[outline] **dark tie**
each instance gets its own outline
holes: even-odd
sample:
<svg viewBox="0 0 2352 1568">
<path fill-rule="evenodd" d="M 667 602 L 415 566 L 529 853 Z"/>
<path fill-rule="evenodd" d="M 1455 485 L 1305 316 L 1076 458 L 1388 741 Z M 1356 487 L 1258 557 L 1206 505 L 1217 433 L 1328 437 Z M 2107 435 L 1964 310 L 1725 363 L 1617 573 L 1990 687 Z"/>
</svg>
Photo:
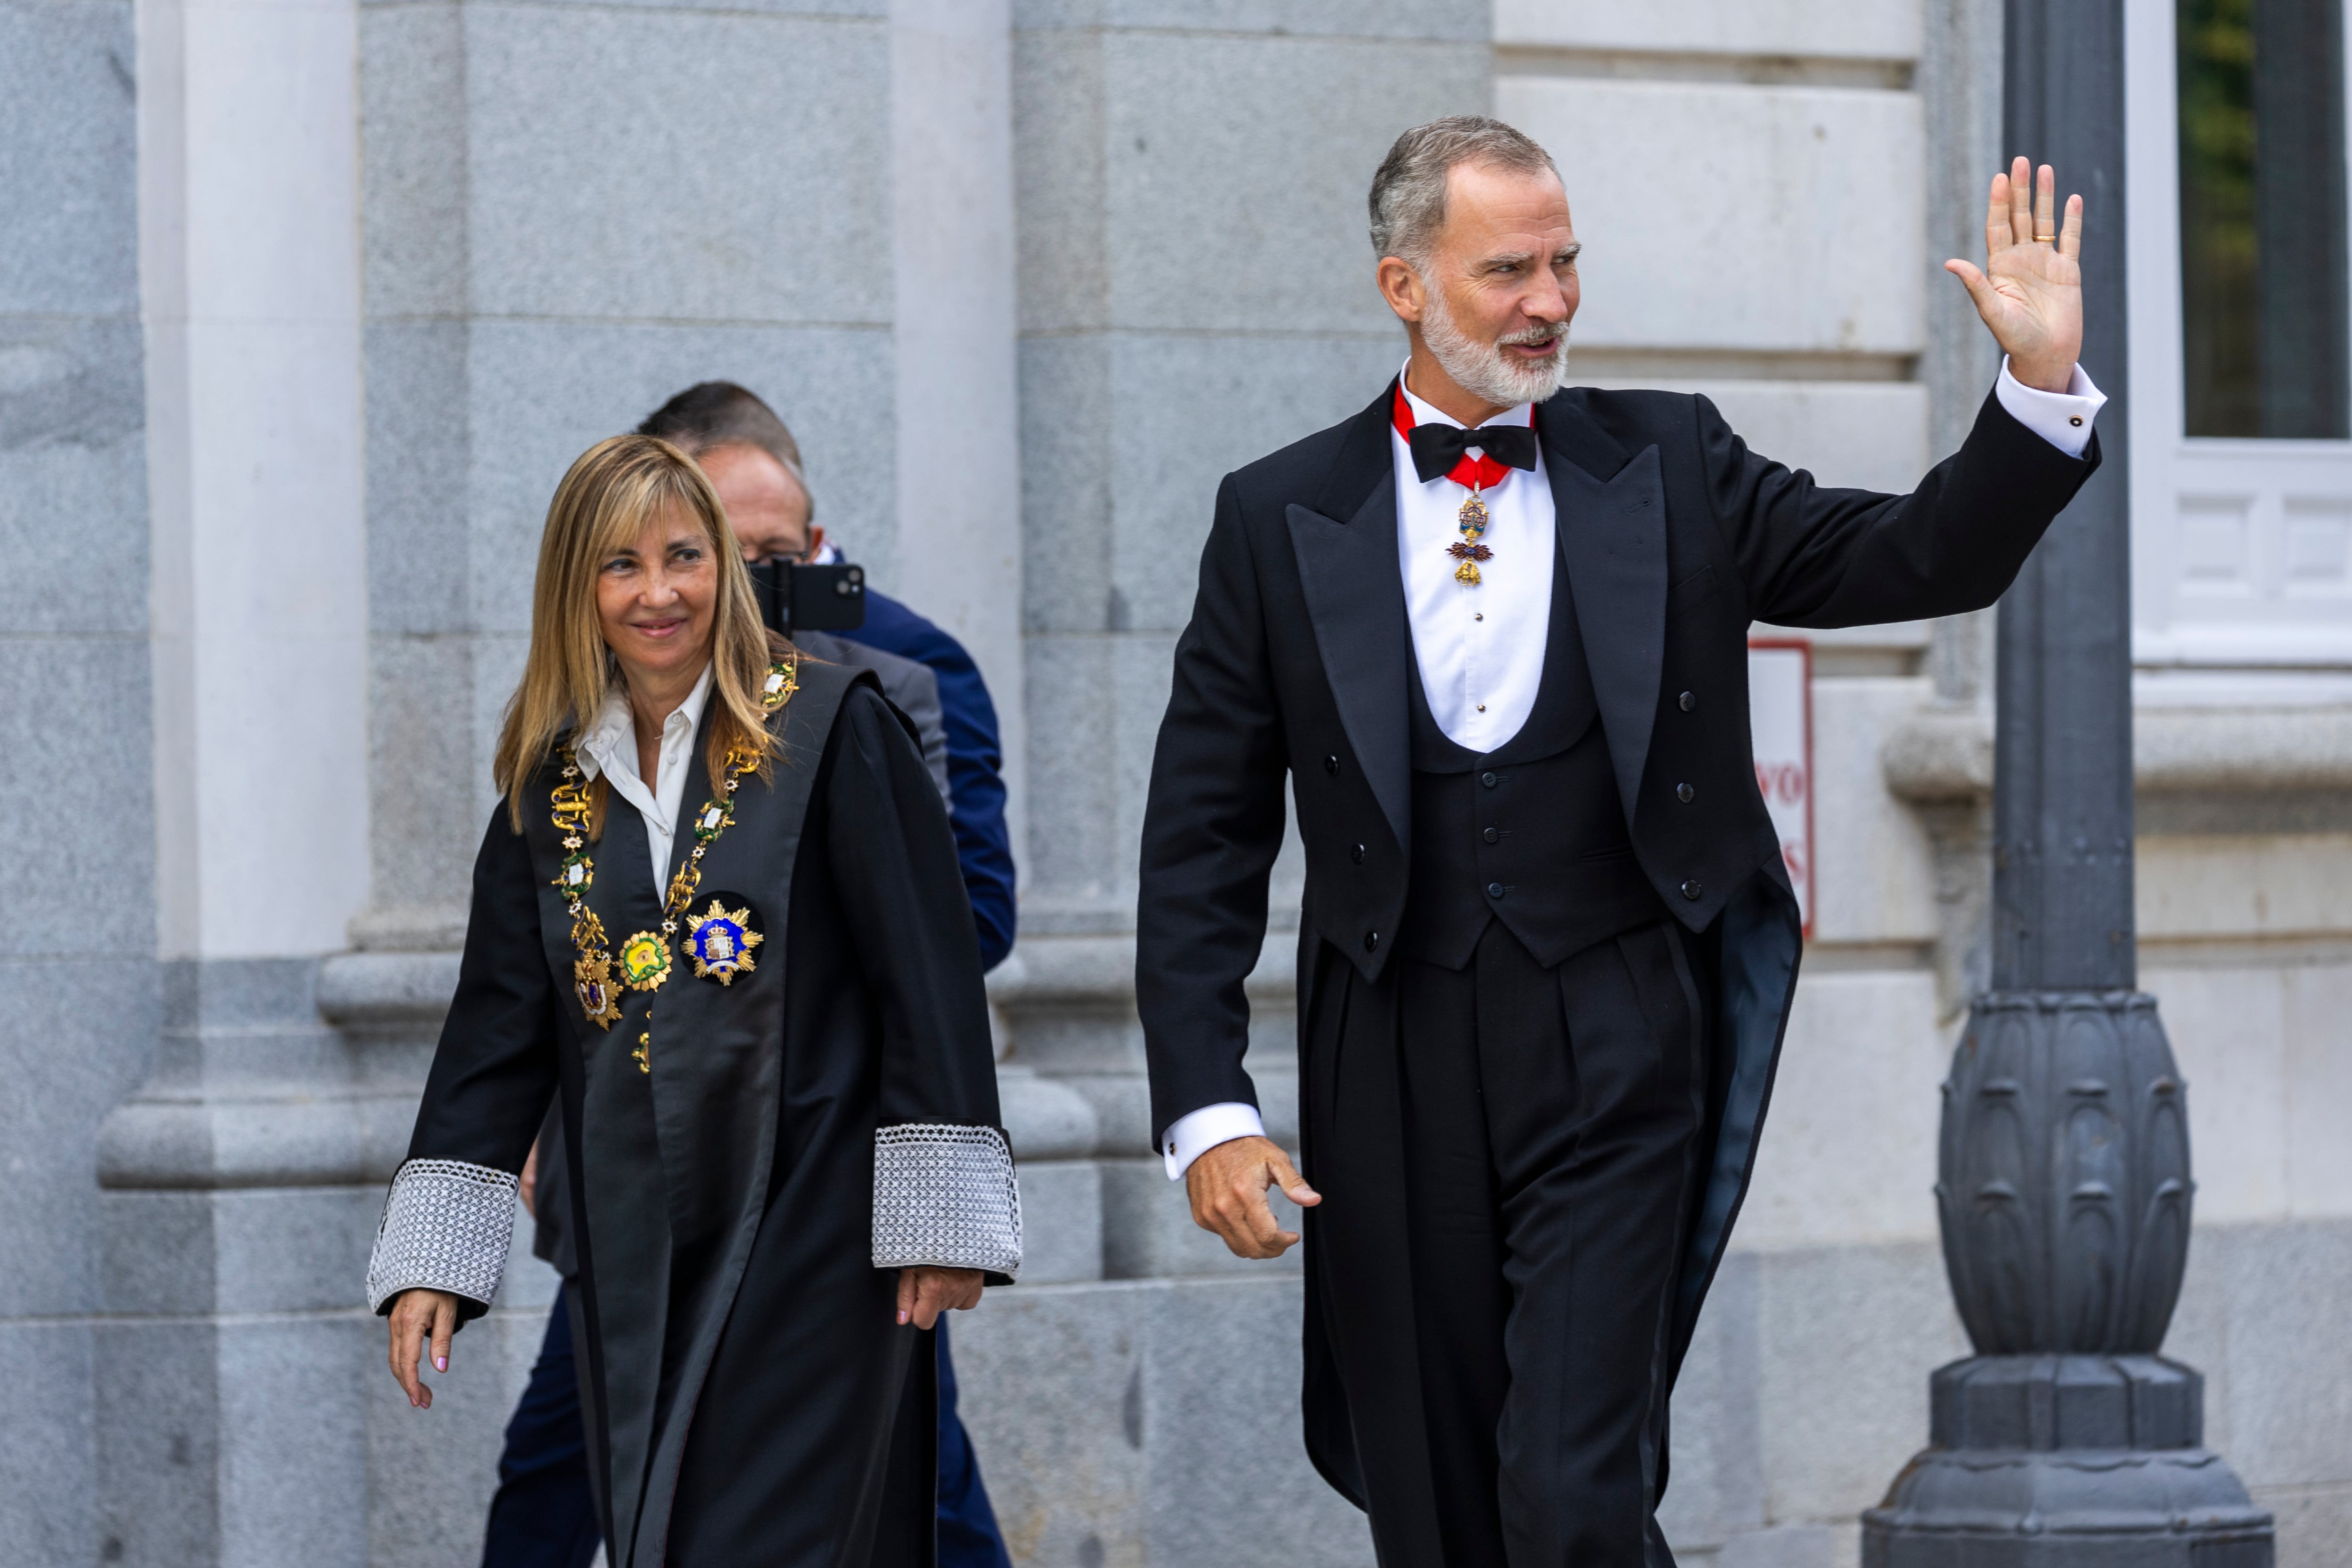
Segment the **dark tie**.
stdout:
<svg viewBox="0 0 2352 1568">
<path fill-rule="evenodd" d="M 1507 467 L 1530 471 L 1536 468 L 1538 446 L 1534 430 L 1529 426 L 1488 426 L 1471 430 L 1450 425 L 1422 423 L 1412 426 L 1407 437 L 1419 479 L 1423 484 L 1452 472 L 1473 447 L 1481 448 L 1487 457 Z"/>
</svg>

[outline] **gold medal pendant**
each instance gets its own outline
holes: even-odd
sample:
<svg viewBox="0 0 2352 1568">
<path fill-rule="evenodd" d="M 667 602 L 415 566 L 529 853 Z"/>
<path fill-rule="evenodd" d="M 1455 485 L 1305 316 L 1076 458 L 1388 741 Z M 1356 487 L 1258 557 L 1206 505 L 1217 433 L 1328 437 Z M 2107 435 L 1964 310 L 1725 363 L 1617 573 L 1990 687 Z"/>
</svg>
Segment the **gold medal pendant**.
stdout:
<svg viewBox="0 0 2352 1568">
<path fill-rule="evenodd" d="M 1448 546 L 1448 554 L 1459 563 L 1454 575 L 1455 582 L 1470 586 L 1481 584 L 1482 578 L 1477 563 L 1492 559 L 1492 550 L 1479 542 L 1489 525 L 1489 514 L 1478 492 L 1474 489 L 1458 512 L 1458 529 L 1463 538 Z"/>
<path fill-rule="evenodd" d="M 619 958 L 623 977 L 632 989 L 647 992 L 657 990 L 667 978 L 672 964 L 668 945 L 662 937 L 651 931 L 640 931 L 628 938 L 622 946 Z"/>
<path fill-rule="evenodd" d="M 609 1028 L 621 1016 L 616 987 L 611 975 L 609 961 L 600 954 L 583 955 L 575 961 L 575 990 L 587 1018 L 601 1027 Z"/>
</svg>

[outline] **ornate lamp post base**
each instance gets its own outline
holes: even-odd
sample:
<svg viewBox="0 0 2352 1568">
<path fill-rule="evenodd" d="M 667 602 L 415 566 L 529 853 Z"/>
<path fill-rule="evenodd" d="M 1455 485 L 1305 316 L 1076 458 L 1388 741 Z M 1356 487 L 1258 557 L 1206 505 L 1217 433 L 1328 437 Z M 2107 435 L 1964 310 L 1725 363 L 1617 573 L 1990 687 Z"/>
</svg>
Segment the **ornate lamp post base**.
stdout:
<svg viewBox="0 0 2352 1568">
<path fill-rule="evenodd" d="M 2053 1354 L 1977 1356 L 1939 1368 L 1931 1383 L 1931 1444 L 1899 1474 L 1883 1505 L 1863 1515 L 1863 1568 L 2269 1568 L 2273 1554 L 2272 1516 L 2255 1507 L 2226 1461 L 2202 1447 L 2202 1377 L 2188 1367 L 2150 1355 Z"/>
</svg>

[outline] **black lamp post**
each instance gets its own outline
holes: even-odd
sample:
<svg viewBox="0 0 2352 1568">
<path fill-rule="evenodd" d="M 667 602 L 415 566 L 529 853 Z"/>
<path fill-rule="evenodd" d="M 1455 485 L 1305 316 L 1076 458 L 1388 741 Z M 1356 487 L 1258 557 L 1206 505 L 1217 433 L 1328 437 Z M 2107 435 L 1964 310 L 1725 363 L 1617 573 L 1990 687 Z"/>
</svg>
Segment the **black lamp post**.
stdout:
<svg viewBox="0 0 2352 1568">
<path fill-rule="evenodd" d="M 1864 1568 L 2271 1568 L 2273 1527 L 2221 1458 L 2202 1447 L 2202 1375 L 2158 1355 L 2183 1279 L 2193 1197 L 2184 1091 L 2152 997 L 2137 991 L 2134 923 L 2125 228 L 2124 0 L 2007 0 L 2004 126 L 2008 148 L 2056 166 L 2062 188 L 2084 194 L 2085 361 L 2111 399 L 2097 423 L 2104 464 L 2038 549 L 1999 610 L 1992 988 L 1976 999 L 1945 1090 L 1937 1194 L 1948 1274 L 1976 1354 L 1931 1374 L 1931 1439 L 1864 1521 Z"/>
</svg>

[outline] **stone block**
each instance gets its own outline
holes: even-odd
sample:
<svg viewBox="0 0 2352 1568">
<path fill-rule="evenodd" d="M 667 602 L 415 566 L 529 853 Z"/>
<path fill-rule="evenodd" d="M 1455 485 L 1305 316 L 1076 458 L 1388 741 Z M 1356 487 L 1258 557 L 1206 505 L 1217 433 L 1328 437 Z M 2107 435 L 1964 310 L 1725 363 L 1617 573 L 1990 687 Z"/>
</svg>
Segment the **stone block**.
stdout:
<svg viewBox="0 0 2352 1568">
<path fill-rule="evenodd" d="M 1103 1277 L 1103 1196 L 1099 1171 L 1092 1161 L 1022 1161 L 1019 1171 L 1023 1219 L 1024 1255 L 1021 1279 L 1024 1286 L 1098 1279 Z"/>
<path fill-rule="evenodd" d="M 1718 1270 L 1675 1387 L 1670 1413 L 1669 1479 L 1659 1510 L 1660 1524 L 1679 1557 L 1695 1551 L 1711 1552 L 1734 1534 L 1763 1525 L 1764 1478 L 1757 1404 L 1759 1321 L 1758 1311 L 1759 1254 L 1741 1252 L 1729 1255 Z"/>
<path fill-rule="evenodd" d="M 487 821 L 477 803 L 489 772 L 489 756 L 478 749 L 472 724 L 451 720 L 468 713 L 474 700 L 475 649 L 468 638 L 379 637 L 372 639 L 370 671 L 372 896 L 374 906 L 466 906 L 470 902 L 471 871 Z"/>
<path fill-rule="evenodd" d="M 366 511 L 369 626 L 377 637 L 447 637 L 472 629 L 468 493 L 474 475 L 472 426 L 467 395 L 469 329 L 457 320 L 377 320 L 369 322 L 362 340 L 367 383 Z M 506 452 L 509 432 L 494 425 L 484 431 L 486 456 Z"/>
<path fill-rule="evenodd" d="M 1174 1281 L 1152 1299 L 1139 1403 L 1150 1479 L 1145 1525 L 1146 1563 L 1200 1564 L 1287 1563 L 1311 1568 L 1368 1568 L 1373 1561 L 1367 1519 L 1318 1476 L 1305 1454 L 1300 1411 L 1302 1303 L 1297 1286 L 1285 1278 Z"/>
<path fill-rule="evenodd" d="M 874 329 L 635 321 L 604 323 L 521 321 L 475 322 L 468 349 L 471 460 L 470 489 L 472 626 L 516 637 L 529 630 L 530 589 L 548 504 L 569 464 L 598 439 L 630 429 L 676 392 L 706 379 L 735 380 L 762 396 L 792 427 L 806 457 L 818 523 L 887 590 L 896 542 L 896 500 L 891 471 L 894 384 L 887 334 Z M 501 709 L 521 662 L 516 647 L 511 675 L 495 670 L 488 655 L 478 677 L 487 714 Z"/>
<path fill-rule="evenodd" d="M 2352 1484 L 2314 1488 L 2250 1489 L 2256 1506 L 2271 1510 L 2275 1520 L 2278 1568 L 2352 1568 Z"/>
<path fill-rule="evenodd" d="M 467 68 L 464 10 L 455 5 L 362 5 L 359 23 L 363 273 L 367 311 L 372 319 L 456 317 L 466 311 L 468 261 Z M 375 423 L 376 374 L 371 364 L 369 388 L 371 426 Z"/>
<path fill-rule="evenodd" d="M 1801 0 L 1669 0 L 1635 6 L 1611 4 L 1608 0 L 1496 0 L 1493 38 L 1497 45 L 1606 51 L 1801 57 L 1906 61 L 1917 58 L 1922 45 L 1920 6 L 1899 0 L 1869 0 L 1828 9 Z"/>
<path fill-rule="evenodd" d="M 0 172 L 0 219 L 11 237 L 0 258 L 0 312 L 49 315 L 91 314 L 131 318 L 139 309 L 134 83 L 137 55 L 131 4 L 12 5 L 0 8 L 0 143 L 11 151 Z"/>
<path fill-rule="evenodd" d="M 1402 45 L 1349 38 L 1107 33 L 1101 45 L 1109 323 L 1120 328 L 1307 332 L 1392 331 L 1392 318 L 1374 289 L 1364 204 L 1372 174 L 1398 132 L 1443 114 L 1484 111 L 1490 100 L 1485 44 Z M 1246 288 L 1199 288 L 1200 268 L 1209 257 L 1225 275 L 1249 278 Z"/>
<path fill-rule="evenodd" d="M 1943 453 L 1929 449 L 1927 388 L 1916 383 L 1639 378 L 1599 374 L 1590 384 L 1605 386 L 1642 386 L 1706 395 L 1752 450 L 1791 468 L 1808 470 L 1823 487 L 1864 489 L 1895 494 L 1908 493 Z M 1570 380 L 1584 382 L 1571 352 Z"/>
<path fill-rule="evenodd" d="M 369 1472 L 362 1384 L 369 1379 L 391 1382 L 381 1363 L 383 1326 L 366 1315 L 339 1312 L 321 1316 L 278 1316 L 217 1322 L 214 1328 L 218 1467 L 215 1474 L 220 1514 L 217 1563 L 247 1568 L 317 1568 L 323 1564 L 358 1564 L 366 1561 Z"/>
<path fill-rule="evenodd" d="M 485 315 L 885 326 L 891 311 L 888 219 L 887 43 L 885 26 L 792 16 L 680 10 L 618 10 L 584 6 L 469 10 L 466 27 L 471 306 Z"/>
<path fill-rule="evenodd" d="M 1750 1191 L 1735 1236 L 1740 1247 L 1766 1247 L 1934 1237 L 1937 1233 L 1934 1201 L 1940 1085 L 1950 1063 L 1950 1047 L 1936 1024 L 1934 975 L 1926 969 L 1807 973 L 1801 979 Z"/>
<path fill-rule="evenodd" d="M 1908 92 L 1506 76 L 1496 83 L 1496 113 L 1548 147 L 1562 171 L 1583 252 L 1576 342 L 1588 347 L 1911 354 L 1922 348 L 1925 264 L 1921 100 Z M 1773 268 L 1728 265 L 1729 258 L 1762 253 L 1781 258 Z M 1790 276 L 1814 280 L 1807 289 L 1786 289 Z"/>
<path fill-rule="evenodd" d="M 2185 1084 L 2196 1180 L 2195 1215 L 2204 1225 L 2282 1216 L 2286 1213 L 2288 1142 L 2285 1118 L 2291 1097 L 2285 1075 L 2284 971 L 2267 965 L 2163 965 L 2160 951 L 2149 954 L 2142 983 L 2159 998 L 2159 1013 Z"/>
<path fill-rule="evenodd" d="M 2352 1299 L 2352 1221 L 2328 1220 L 2296 1224 L 2231 1226 L 2217 1286 L 2226 1310 L 2230 1461 L 2250 1486 L 2315 1486 L 2352 1484 L 2352 1357 L 2343 1350 L 2343 1305 Z"/>
<path fill-rule="evenodd" d="M 2186 940 L 2224 937 L 2301 938 L 2342 935 L 2352 931 L 2352 834 L 2326 833 L 2151 835 L 2139 839 L 2136 896 L 2137 922 L 2143 941 Z"/>
<path fill-rule="evenodd" d="M 1140 1568 L 1144 1486 L 1142 1363 L 1151 1298 L 1163 1288 L 1144 1282 L 1022 1288 L 989 1294 L 981 1308 L 954 1321 L 960 1413 L 970 1431 L 1011 1556 L 1022 1565 L 1114 1565 Z"/>
<path fill-rule="evenodd" d="M 0 1322 L 0 1374 L 9 1390 L 10 1418 L 0 1426 L 0 1530 L 6 1531 L 8 1561 L 23 1568 L 83 1568 L 91 1562 L 98 1533 L 95 1436 L 91 1410 L 91 1334 L 88 1322 Z"/>
<path fill-rule="evenodd" d="M 2297 1216 L 2343 1216 L 2352 1213 L 2352 1141 L 2343 1134 L 2352 1124 L 2352 1052 L 2345 1048 L 2340 1022 L 2352 1015 L 2352 964 L 2287 966 L 2281 974 L 2284 998 L 2284 1079 L 2291 1088 L 2284 1097 L 2287 1205 Z"/>
<path fill-rule="evenodd" d="M 0 317 L 0 534 L 15 563 L 0 599 L 0 616 L 16 636 L 58 633 L 143 637 L 147 627 L 146 564 L 148 557 L 142 339 L 136 320 L 82 321 Z"/>
<path fill-rule="evenodd" d="M 1937 1366 L 1968 1353 L 1969 1346 L 1952 1309 L 1937 1243 L 1918 1242 L 1790 1251 L 1759 1257 L 1759 1344 L 1758 1399 L 1768 1521 L 1850 1519 L 1879 1500 L 1894 1473 L 1927 1442 L 1928 1373 Z"/>
<path fill-rule="evenodd" d="M 184 1568 L 218 1563 L 223 1506 L 217 1480 L 222 1460 L 216 1325 L 201 1319 L 101 1319 L 95 1327 L 93 1378 L 97 1435 L 100 1558 L 132 1568 Z"/>
<path fill-rule="evenodd" d="M 15 697 L 0 713 L 0 796 L 14 804 L 7 857 L 9 886 L 50 889 L 48 898 L 13 898 L 0 911 L 0 957 L 149 954 L 155 941 L 151 888 L 155 878 L 155 789 L 148 748 L 148 649 L 145 639 L 23 639 L 0 647 L 0 681 Z M 73 921 L 58 920 L 63 908 L 73 910 Z"/>
<path fill-rule="evenodd" d="M 98 1129 L 110 1110 L 145 1078 L 153 1058 L 160 1009 L 156 964 L 141 954 L 122 963 L 92 958 L 16 960 L 0 964 L 10 994 L 12 1026 L 0 1039 L 0 1076 L 21 1090 L 0 1098 L 0 1166 L 6 1173 L 8 1201 L 0 1206 L 0 1318 L 59 1316 L 90 1311 L 98 1303 L 97 1237 L 100 1195 L 94 1177 Z M 100 881 L 79 889 L 77 899 L 119 898 L 137 910 L 143 889 Z M 21 811 L 26 797 L 12 794 Z"/>
<path fill-rule="evenodd" d="M 1937 935 L 1937 879 L 1931 843 L 1919 816 L 1889 792 L 1881 755 L 1888 733 L 1932 698 L 1932 684 L 1927 679 L 1816 678 L 1812 683 L 1814 942 L 1827 943 L 1930 942 Z"/>
<path fill-rule="evenodd" d="M 1444 0 L 1438 4 L 1415 4 L 1403 0 L 1014 0 L 1014 24 L 1020 28 L 1155 28 L 1315 37 L 1327 34 L 1405 40 L 1486 43 L 1489 26 L 1488 7 L 1464 0 Z"/>
</svg>

